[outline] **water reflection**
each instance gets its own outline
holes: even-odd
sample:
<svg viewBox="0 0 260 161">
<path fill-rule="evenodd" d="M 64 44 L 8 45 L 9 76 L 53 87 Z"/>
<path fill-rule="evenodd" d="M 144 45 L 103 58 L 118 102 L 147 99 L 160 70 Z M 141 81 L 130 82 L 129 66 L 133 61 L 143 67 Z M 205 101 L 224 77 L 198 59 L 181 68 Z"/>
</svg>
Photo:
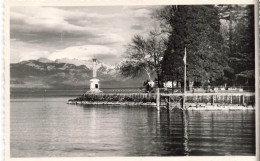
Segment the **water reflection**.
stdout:
<svg viewBox="0 0 260 161">
<path fill-rule="evenodd" d="M 177 110 L 169 112 L 165 111 L 158 112 L 155 108 L 149 107 L 112 106 L 100 105 L 68 105 L 61 101 L 53 100 L 47 98 L 45 102 L 28 100 L 25 101 L 21 100 L 11 102 L 11 157 L 46 157 L 51 156 L 62 157 L 71 156 L 75 157 L 86 156 L 180 156 L 213 155 L 255 155 L 255 122 L 254 111 L 181 111 Z"/>
<path fill-rule="evenodd" d="M 184 155 L 188 156 L 189 154 L 190 149 L 189 148 L 189 143 L 188 128 L 189 124 L 188 117 L 188 111 L 182 111 L 182 117 L 183 125 L 184 141 Z"/>
<path fill-rule="evenodd" d="M 163 156 L 164 155 L 176 155 L 180 156 L 185 155 L 189 155 L 189 149 L 188 124 L 188 112 L 186 111 L 175 110 L 170 112 L 166 111 L 163 111 L 157 112 L 157 128 L 159 132 L 157 133 L 157 137 L 162 144 L 163 145 L 162 149 L 159 150 L 164 152 Z"/>
</svg>

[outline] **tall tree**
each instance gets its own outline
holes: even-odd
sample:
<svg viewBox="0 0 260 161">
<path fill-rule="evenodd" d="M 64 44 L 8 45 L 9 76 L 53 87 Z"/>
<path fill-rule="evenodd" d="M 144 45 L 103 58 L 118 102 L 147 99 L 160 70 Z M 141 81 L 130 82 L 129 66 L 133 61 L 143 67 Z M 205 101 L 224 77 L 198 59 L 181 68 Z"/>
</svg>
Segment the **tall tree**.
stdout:
<svg viewBox="0 0 260 161">
<path fill-rule="evenodd" d="M 228 85 L 248 85 L 248 80 L 251 80 L 252 84 L 254 84 L 254 55 L 255 51 L 254 46 L 254 9 L 253 5 L 245 6 L 247 5 L 219 5 L 218 8 L 219 12 L 219 16 L 221 20 L 222 24 L 221 29 L 222 35 L 224 39 L 224 44 L 228 47 L 229 52 L 225 52 L 228 56 L 228 68 L 226 68 L 224 78 L 226 78 L 224 82 L 228 83 Z"/>
<path fill-rule="evenodd" d="M 255 43 L 254 22 L 254 6 L 252 5 L 251 5 L 244 7 L 245 15 L 240 18 L 236 26 L 234 28 L 234 41 L 235 43 L 233 44 L 234 54 L 230 56 L 231 61 L 232 59 L 232 64 L 230 65 L 234 70 L 235 75 L 234 84 L 239 85 L 254 86 L 254 82 L 255 76 L 254 78 L 255 64 Z"/>
<path fill-rule="evenodd" d="M 167 23 L 171 26 L 171 29 L 166 52 L 163 60 L 163 64 L 173 63 L 171 72 L 166 72 L 170 69 L 163 68 L 164 74 L 175 77 L 175 81 L 179 79 L 183 80 L 183 71 L 184 65 L 182 60 L 184 55 L 184 48 L 187 47 L 187 79 L 190 81 L 200 82 L 205 83 L 209 80 L 213 81 L 220 77 L 224 74 L 223 70 L 226 65 L 226 58 L 222 51 L 223 40 L 220 31 L 220 22 L 218 16 L 218 11 L 216 7 L 207 5 L 208 6 L 169 6 L 173 8 L 167 10 L 175 13 L 169 13 L 157 12 L 157 19 L 161 20 L 162 22 Z M 172 15 L 172 17 L 165 18 L 162 14 Z M 167 67 L 167 65 L 163 65 L 163 67 Z"/>
</svg>

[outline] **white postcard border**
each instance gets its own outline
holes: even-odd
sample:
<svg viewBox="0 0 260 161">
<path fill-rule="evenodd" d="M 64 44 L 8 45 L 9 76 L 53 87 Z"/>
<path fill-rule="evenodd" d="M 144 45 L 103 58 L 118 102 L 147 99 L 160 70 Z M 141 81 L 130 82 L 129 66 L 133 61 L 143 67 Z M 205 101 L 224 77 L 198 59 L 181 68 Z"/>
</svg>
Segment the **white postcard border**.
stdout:
<svg viewBox="0 0 260 161">
<path fill-rule="evenodd" d="M 189 160 L 212 161 L 224 160 L 233 161 L 255 161 L 259 160 L 259 93 L 259 38 L 258 5 L 258 1 L 254 0 L 220 0 L 216 1 L 204 0 L 173 0 L 116 0 L 61 0 L 11 0 L 5 1 L 4 10 L 4 75 L 4 154 L 5 161 L 44 161 L 48 160 L 55 161 L 79 161 L 88 160 L 92 161 L 103 160 L 110 160 L 117 161 L 121 160 L 132 161 L 134 160 L 145 161 L 149 160 L 154 161 L 161 160 L 168 161 L 172 160 L 183 161 Z M 256 156 L 224 156 L 210 157 L 206 156 L 194 157 L 195 156 L 189 157 L 50 157 L 28 158 L 10 158 L 10 7 L 15 6 L 99 6 L 126 5 L 168 5 L 170 4 L 185 4 L 189 5 L 210 4 L 254 4 L 255 6 L 255 61 L 256 69 L 255 73 L 256 83 L 256 146 Z"/>
</svg>

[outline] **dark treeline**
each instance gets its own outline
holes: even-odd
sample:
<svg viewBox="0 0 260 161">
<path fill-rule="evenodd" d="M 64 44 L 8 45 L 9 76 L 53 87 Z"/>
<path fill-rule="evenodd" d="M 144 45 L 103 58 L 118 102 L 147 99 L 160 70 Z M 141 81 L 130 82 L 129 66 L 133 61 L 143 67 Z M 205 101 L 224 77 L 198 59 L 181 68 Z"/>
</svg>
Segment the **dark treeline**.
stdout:
<svg viewBox="0 0 260 161">
<path fill-rule="evenodd" d="M 160 9 L 156 10 L 152 16 L 155 22 L 160 24 L 153 29 L 148 36 L 134 35 L 132 42 L 128 45 L 125 57 L 126 59 L 120 67 L 121 74 L 128 77 L 137 77 L 145 72 L 150 80 L 158 80 L 158 86 L 162 87 L 163 82 L 170 81 L 175 81 L 179 84 L 183 84 L 184 64 L 183 60 L 185 48 L 187 52 L 187 84 L 197 86 L 206 86 L 210 85 L 215 86 L 219 85 L 236 86 L 254 86 L 255 56 L 254 23 L 254 5 L 202 5 L 204 6 L 197 5 L 195 6 L 166 6 Z"/>
</svg>

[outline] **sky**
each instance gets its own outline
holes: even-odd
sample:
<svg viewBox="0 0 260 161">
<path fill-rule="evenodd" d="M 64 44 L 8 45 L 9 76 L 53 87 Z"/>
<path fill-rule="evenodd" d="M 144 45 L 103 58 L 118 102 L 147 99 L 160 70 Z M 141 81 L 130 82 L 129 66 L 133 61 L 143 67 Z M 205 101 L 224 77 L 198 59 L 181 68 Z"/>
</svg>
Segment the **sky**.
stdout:
<svg viewBox="0 0 260 161">
<path fill-rule="evenodd" d="M 132 37 L 137 34 L 147 35 L 152 28 L 156 24 L 155 20 L 151 18 L 151 14 L 157 9 L 162 7 L 160 6 L 99 6 L 77 7 L 12 7 L 10 17 L 11 60 L 11 63 L 15 63 L 26 60 L 43 58 L 47 58 L 53 60 L 66 58 L 71 59 L 88 60 L 94 57 L 107 64 L 115 65 L 121 61 L 126 49 L 126 45 L 130 43 Z"/>
</svg>

